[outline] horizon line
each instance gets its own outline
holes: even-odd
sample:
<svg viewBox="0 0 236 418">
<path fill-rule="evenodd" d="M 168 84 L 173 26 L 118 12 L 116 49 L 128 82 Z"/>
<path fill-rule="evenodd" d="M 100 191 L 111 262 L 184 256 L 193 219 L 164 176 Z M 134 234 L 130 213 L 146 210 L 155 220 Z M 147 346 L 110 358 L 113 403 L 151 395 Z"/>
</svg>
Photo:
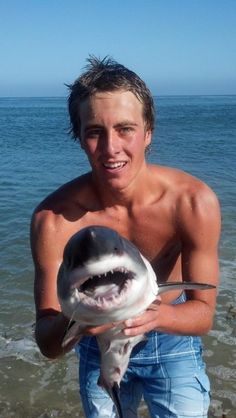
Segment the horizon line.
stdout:
<svg viewBox="0 0 236 418">
<path fill-rule="evenodd" d="M 207 97 L 232 96 L 236 96 L 236 93 L 222 93 L 218 94 L 208 93 L 198 94 L 190 93 L 188 94 L 184 93 L 182 94 L 159 94 L 161 95 L 153 94 L 152 96 L 153 98 L 158 97 L 197 97 L 203 96 Z M 49 96 L 40 96 L 36 95 L 28 96 L 1 96 L 0 94 L 0 99 L 67 99 L 68 96 L 62 96 L 64 95 L 56 96 L 55 95 Z"/>
</svg>

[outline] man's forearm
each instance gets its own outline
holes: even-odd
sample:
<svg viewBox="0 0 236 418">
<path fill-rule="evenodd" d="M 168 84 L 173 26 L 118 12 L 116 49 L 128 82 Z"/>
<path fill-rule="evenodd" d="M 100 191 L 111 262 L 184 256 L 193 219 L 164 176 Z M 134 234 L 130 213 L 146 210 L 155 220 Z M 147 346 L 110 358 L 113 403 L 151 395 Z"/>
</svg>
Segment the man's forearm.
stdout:
<svg viewBox="0 0 236 418">
<path fill-rule="evenodd" d="M 197 300 L 190 300 L 182 304 L 176 305 L 167 305 L 161 302 L 157 315 L 157 320 L 156 329 L 159 331 L 173 334 L 182 335 L 204 335 L 211 330 L 213 321 L 214 313 L 207 303 Z"/>
<path fill-rule="evenodd" d="M 53 359 L 58 357 L 64 354 L 69 351 L 72 347 L 68 346 L 65 350 L 62 346 L 62 342 L 66 331 L 69 324 L 69 320 L 62 315 L 64 314 L 58 313 L 58 315 L 49 316 L 45 316 L 38 319 L 36 323 L 35 331 L 35 335 L 36 341 L 43 355 L 49 358 Z"/>
<path fill-rule="evenodd" d="M 138 317 L 124 321 L 124 334 L 128 336 L 134 336 L 144 334 L 152 330 L 156 330 L 161 332 L 179 335 L 193 335 L 197 336 L 206 334 L 211 329 L 214 315 L 214 309 L 204 302 L 199 300 L 190 300 L 182 304 L 174 305 L 168 305 L 164 303 L 159 304 L 155 307 L 150 306 L 150 308 Z"/>
</svg>

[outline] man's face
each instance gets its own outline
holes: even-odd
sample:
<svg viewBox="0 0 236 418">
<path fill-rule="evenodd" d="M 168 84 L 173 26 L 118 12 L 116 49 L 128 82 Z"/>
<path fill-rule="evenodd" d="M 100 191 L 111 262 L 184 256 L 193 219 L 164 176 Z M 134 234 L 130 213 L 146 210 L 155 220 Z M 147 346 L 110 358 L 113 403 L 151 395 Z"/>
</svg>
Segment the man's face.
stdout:
<svg viewBox="0 0 236 418">
<path fill-rule="evenodd" d="M 145 148 L 150 144 L 151 138 L 151 132 L 145 130 L 145 123 L 143 117 L 143 107 L 141 103 L 132 92 L 120 90 L 122 91 L 104 92 L 99 92 L 90 98 L 84 101 L 80 106 L 81 130 L 81 145 L 87 155 L 91 165 L 94 177 L 100 184 L 113 189 L 123 189 L 133 182 L 138 176 L 145 164 Z"/>
</svg>

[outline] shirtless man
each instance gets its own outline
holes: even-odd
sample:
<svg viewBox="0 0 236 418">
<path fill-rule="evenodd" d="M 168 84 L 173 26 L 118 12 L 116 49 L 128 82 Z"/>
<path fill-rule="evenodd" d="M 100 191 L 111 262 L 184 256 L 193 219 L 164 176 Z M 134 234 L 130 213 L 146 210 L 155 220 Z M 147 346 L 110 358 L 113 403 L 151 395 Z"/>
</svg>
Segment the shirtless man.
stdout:
<svg viewBox="0 0 236 418">
<path fill-rule="evenodd" d="M 219 273 L 217 248 L 220 231 L 220 211 L 216 196 L 208 186 L 190 175 L 172 168 L 147 164 L 144 153 L 150 144 L 154 125 L 154 110 L 152 97 L 144 82 L 134 73 L 110 59 L 99 60 L 91 57 L 87 69 L 70 88 L 69 109 L 73 136 L 78 140 L 91 165 L 91 171 L 64 185 L 44 200 L 36 209 L 33 215 L 31 233 L 32 251 L 35 267 L 36 339 L 42 353 L 49 358 L 55 358 L 63 354 L 61 343 L 69 322 L 60 311 L 56 289 L 57 275 L 66 243 L 73 234 L 82 228 L 92 224 L 111 227 L 133 242 L 151 263 L 160 281 L 189 281 L 210 283 L 217 286 Z M 147 334 L 147 341 L 138 345 L 132 354 L 129 366 L 121 385 L 121 399 L 125 418 L 137 417 L 137 408 L 142 394 L 147 404 L 151 417 L 206 417 L 209 404 L 209 384 L 201 354 L 202 350 L 199 336 L 208 332 L 212 325 L 216 302 L 216 289 L 205 291 L 198 290 L 181 293 L 177 291 L 164 294 L 157 310 L 148 310 L 137 318 L 124 321 L 124 333 L 128 335 Z M 115 417 L 112 400 L 96 385 L 99 371 L 99 356 L 95 336 L 111 325 L 100 327 L 88 327 L 80 345 L 75 347 L 80 356 L 80 390 L 86 417 Z"/>
</svg>

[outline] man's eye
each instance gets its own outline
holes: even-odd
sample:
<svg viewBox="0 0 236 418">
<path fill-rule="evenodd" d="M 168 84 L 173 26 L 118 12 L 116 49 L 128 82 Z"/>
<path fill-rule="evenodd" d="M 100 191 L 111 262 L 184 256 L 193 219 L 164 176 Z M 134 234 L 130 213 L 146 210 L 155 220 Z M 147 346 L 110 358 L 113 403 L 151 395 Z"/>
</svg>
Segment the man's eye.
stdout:
<svg viewBox="0 0 236 418">
<path fill-rule="evenodd" d="M 123 127 L 120 129 L 121 133 L 125 134 L 129 134 L 129 133 L 133 132 L 133 128 L 129 126 L 124 126 L 126 127 Z"/>
<path fill-rule="evenodd" d="M 90 130 L 92 131 L 87 131 L 86 134 L 86 138 L 96 138 L 100 136 L 101 132 L 100 130 Z"/>
</svg>

